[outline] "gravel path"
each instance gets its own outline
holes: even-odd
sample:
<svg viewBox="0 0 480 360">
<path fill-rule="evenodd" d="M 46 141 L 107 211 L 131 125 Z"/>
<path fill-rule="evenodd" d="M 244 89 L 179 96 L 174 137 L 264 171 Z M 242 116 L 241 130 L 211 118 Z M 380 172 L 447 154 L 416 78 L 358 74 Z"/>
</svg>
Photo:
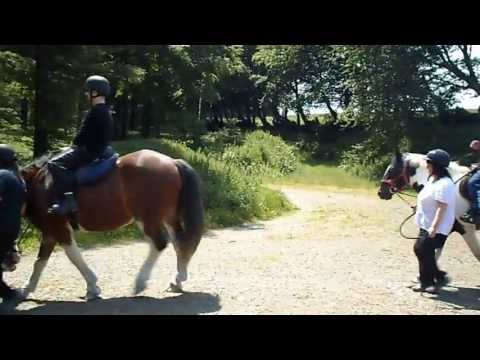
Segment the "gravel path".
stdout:
<svg viewBox="0 0 480 360">
<path fill-rule="evenodd" d="M 412 241 L 402 239 L 397 232 L 399 224 L 411 211 L 398 199 L 386 202 L 378 199 L 374 193 L 284 188 L 283 192 L 300 210 L 271 221 L 210 232 L 202 241 L 190 265 L 190 278 L 185 284 L 186 293 L 179 295 L 164 291 L 175 271 L 175 257 L 172 247 L 168 247 L 157 263 L 147 290 L 138 297 L 132 296 L 133 281 L 148 251 L 148 244 L 142 241 L 130 242 L 109 247 L 85 250 L 83 254 L 87 262 L 98 275 L 103 299 L 89 302 L 79 299 L 85 293 L 85 282 L 60 249 L 53 254 L 37 289 L 30 300 L 18 305 L 17 314 L 480 314 L 480 266 L 458 234 L 451 235 L 439 263 L 453 277 L 453 283 L 436 296 L 416 294 L 409 287 L 417 274 L 417 263 L 412 248 Z M 35 257 L 27 256 L 22 261 L 17 271 L 6 275 L 6 280 L 14 286 L 20 286 L 28 278 Z M 413 235 L 417 232 L 413 224 L 408 225 L 406 231 Z"/>
</svg>

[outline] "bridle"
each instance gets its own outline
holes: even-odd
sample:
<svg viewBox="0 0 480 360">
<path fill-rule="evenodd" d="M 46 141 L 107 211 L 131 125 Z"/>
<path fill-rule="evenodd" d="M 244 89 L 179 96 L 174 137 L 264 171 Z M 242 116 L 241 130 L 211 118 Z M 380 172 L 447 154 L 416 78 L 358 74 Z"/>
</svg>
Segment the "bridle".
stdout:
<svg viewBox="0 0 480 360">
<path fill-rule="evenodd" d="M 410 168 L 407 160 L 407 162 L 402 168 L 400 175 L 394 178 L 388 179 L 382 179 L 381 184 L 386 184 L 392 195 L 396 195 L 412 209 L 412 213 L 408 217 L 404 219 L 399 228 L 399 232 L 402 237 L 406 239 L 413 240 L 417 240 L 419 237 L 410 237 L 406 236 L 403 232 L 403 227 L 408 220 L 413 217 L 416 213 L 416 206 L 411 205 L 408 201 L 401 196 L 402 195 L 408 196 L 417 198 L 415 197 L 417 196 L 407 193 L 401 191 L 405 186 L 410 184 L 410 178 L 411 180 L 410 172 Z M 403 185 L 397 186 L 399 179 L 403 181 Z"/>
</svg>

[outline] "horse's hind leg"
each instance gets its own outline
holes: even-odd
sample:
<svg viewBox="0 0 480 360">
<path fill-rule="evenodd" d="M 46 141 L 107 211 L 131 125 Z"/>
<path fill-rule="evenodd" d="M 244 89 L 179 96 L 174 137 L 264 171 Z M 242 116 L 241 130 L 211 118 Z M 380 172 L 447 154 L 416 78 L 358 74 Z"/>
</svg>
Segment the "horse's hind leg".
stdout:
<svg viewBox="0 0 480 360">
<path fill-rule="evenodd" d="M 176 292 L 183 292 L 183 287 L 182 283 L 188 279 L 188 266 L 192 257 L 193 256 L 200 241 L 201 234 L 187 234 L 179 223 L 178 224 L 174 227 L 175 231 L 175 235 L 173 242 L 177 258 L 177 272 L 175 277 L 170 284 L 171 291 Z"/>
<path fill-rule="evenodd" d="M 156 224 L 151 225 L 147 223 L 145 224 L 140 224 L 140 227 L 143 228 L 144 233 L 150 240 L 150 250 L 148 255 L 139 272 L 135 281 L 134 294 L 138 294 L 147 288 L 147 282 L 151 275 L 152 270 L 158 258 L 167 245 L 168 243 L 169 235 L 164 226 Z"/>
<path fill-rule="evenodd" d="M 26 299 L 31 293 L 35 292 L 41 276 L 47 264 L 49 258 L 55 246 L 56 242 L 52 238 L 48 237 L 44 233 L 43 237 L 36 260 L 33 267 L 33 271 L 29 279 L 22 289 L 21 292 L 23 298 Z"/>
</svg>

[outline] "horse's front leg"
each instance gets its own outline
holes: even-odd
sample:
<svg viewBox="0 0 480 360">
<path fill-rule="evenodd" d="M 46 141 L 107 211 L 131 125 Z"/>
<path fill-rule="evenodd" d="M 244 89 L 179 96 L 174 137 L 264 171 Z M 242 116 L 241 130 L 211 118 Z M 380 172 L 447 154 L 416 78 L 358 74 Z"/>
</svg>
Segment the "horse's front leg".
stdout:
<svg viewBox="0 0 480 360">
<path fill-rule="evenodd" d="M 101 290 L 97 285 L 97 277 L 93 271 L 89 267 L 84 260 L 82 255 L 79 249 L 73 236 L 73 230 L 70 229 L 70 234 L 69 241 L 61 243 L 61 245 L 65 252 L 68 258 L 71 262 L 79 271 L 85 280 L 87 284 L 87 291 L 85 297 L 86 301 L 100 298 Z"/>
<path fill-rule="evenodd" d="M 31 275 L 29 279 L 21 291 L 22 297 L 25 299 L 27 299 L 29 295 L 35 291 L 38 285 L 41 276 L 46 266 L 52 252 L 55 246 L 55 241 L 43 234 L 43 237 L 36 260 L 33 266 L 33 270 Z"/>
</svg>

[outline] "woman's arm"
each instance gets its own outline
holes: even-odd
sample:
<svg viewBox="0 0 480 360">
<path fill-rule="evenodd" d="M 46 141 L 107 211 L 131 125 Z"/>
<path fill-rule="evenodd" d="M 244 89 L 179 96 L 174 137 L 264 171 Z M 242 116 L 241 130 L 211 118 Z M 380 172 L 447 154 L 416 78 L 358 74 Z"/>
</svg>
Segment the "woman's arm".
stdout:
<svg viewBox="0 0 480 360">
<path fill-rule="evenodd" d="M 438 207 L 432 224 L 432 225 L 429 230 L 429 237 L 433 239 L 436 235 L 438 228 L 439 225 L 442 220 L 448 204 L 438 201 L 437 202 Z"/>
</svg>

